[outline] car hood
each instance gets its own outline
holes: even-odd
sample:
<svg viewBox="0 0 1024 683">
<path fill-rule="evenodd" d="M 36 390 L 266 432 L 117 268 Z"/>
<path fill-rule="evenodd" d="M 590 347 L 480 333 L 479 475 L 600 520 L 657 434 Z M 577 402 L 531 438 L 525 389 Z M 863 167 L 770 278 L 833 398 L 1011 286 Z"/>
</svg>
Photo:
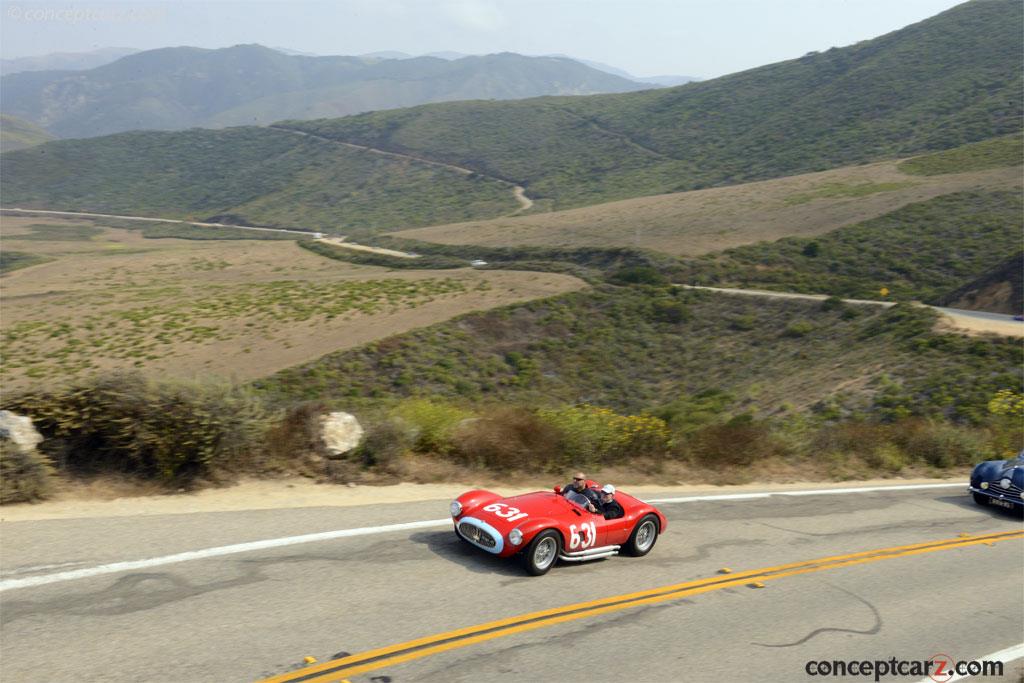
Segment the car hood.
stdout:
<svg viewBox="0 0 1024 683">
<path fill-rule="evenodd" d="M 978 466 L 977 471 L 977 476 L 980 480 L 987 481 L 997 481 L 1004 478 L 1010 479 L 1015 486 L 1024 488 L 1024 465 L 1018 457 L 1014 459 L 1001 461 L 988 461 Z"/>
</svg>

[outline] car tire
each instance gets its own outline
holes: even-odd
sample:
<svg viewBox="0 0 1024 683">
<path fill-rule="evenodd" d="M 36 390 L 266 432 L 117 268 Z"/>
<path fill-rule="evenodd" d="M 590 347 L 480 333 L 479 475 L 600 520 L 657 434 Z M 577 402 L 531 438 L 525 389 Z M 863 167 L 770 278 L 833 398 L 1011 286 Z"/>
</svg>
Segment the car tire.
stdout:
<svg viewBox="0 0 1024 683">
<path fill-rule="evenodd" d="M 637 523 L 626 544 L 625 549 L 626 554 L 636 557 L 641 557 L 649 553 L 656 543 L 660 530 L 660 525 L 657 516 L 652 514 L 648 514 L 641 518 Z"/>
<path fill-rule="evenodd" d="M 537 534 L 522 555 L 524 566 L 528 573 L 535 576 L 546 574 L 555 564 L 562 549 L 562 541 L 561 536 L 555 529 L 547 529 Z"/>
<path fill-rule="evenodd" d="M 989 503 L 989 498 L 982 494 L 976 492 L 972 492 L 972 496 L 975 503 L 982 506 L 987 506 Z"/>
</svg>

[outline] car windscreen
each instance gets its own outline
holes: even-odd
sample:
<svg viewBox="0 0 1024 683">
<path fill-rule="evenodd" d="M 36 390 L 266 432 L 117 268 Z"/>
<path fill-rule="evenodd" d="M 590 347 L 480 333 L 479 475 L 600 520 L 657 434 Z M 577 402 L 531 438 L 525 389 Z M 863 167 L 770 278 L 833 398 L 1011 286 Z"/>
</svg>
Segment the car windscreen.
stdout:
<svg viewBox="0 0 1024 683">
<path fill-rule="evenodd" d="M 569 490 L 565 495 L 566 499 L 575 504 L 585 509 L 588 505 L 589 501 L 585 496 L 579 493 Z"/>
</svg>

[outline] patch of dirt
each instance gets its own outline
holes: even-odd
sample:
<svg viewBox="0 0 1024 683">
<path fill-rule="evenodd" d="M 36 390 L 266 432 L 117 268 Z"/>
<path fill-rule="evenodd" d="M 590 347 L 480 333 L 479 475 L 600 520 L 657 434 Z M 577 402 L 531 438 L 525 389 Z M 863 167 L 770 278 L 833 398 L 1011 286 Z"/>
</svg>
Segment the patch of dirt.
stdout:
<svg viewBox="0 0 1024 683">
<path fill-rule="evenodd" d="M 677 255 L 694 256 L 732 247 L 790 236 L 814 236 L 888 213 L 907 204 L 954 192 L 979 188 L 1017 188 L 1021 186 L 1020 167 L 934 176 L 910 176 L 897 170 L 897 160 L 726 187 L 630 199 L 551 213 L 538 213 L 488 220 L 427 227 L 392 233 L 396 236 L 445 244 L 470 244 L 487 246 L 592 247 L 634 247 L 651 249 Z M 853 191 L 877 185 L 877 190 L 858 196 L 843 196 L 843 188 Z"/>
</svg>

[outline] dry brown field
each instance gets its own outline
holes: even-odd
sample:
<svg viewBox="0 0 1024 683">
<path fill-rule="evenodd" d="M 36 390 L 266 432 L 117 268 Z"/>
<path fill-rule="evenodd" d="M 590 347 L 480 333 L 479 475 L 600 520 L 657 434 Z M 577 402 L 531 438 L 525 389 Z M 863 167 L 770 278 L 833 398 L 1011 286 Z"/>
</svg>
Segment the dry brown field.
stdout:
<svg viewBox="0 0 1024 683">
<path fill-rule="evenodd" d="M 106 227 L 90 231 L 91 222 L 53 219 L 2 217 L 3 250 L 49 257 L 52 261 L 10 272 L 0 277 L 0 335 L 3 357 L 0 373 L 4 392 L 77 378 L 102 370 L 135 368 L 157 375 L 197 378 L 211 375 L 247 381 L 323 355 L 434 323 L 468 312 L 579 289 L 587 285 L 576 278 L 554 274 L 464 269 L 448 271 L 392 271 L 381 267 L 358 266 L 317 256 L 288 241 L 199 241 L 143 238 L 139 232 Z"/>
<path fill-rule="evenodd" d="M 650 249 L 676 255 L 692 256 L 761 241 L 770 241 L 790 236 L 814 236 L 882 215 L 909 204 L 953 192 L 982 188 L 991 189 L 1021 187 L 1021 167 L 932 176 L 908 175 L 897 169 L 897 160 L 725 187 L 631 199 L 547 214 L 540 213 L 482 221 L 433 226 L 397 232 L 395 236 L 446 244 L 469 244 L 496 247 L 534 246 L 539 247 L 632 247 Z"/>
</svg>

